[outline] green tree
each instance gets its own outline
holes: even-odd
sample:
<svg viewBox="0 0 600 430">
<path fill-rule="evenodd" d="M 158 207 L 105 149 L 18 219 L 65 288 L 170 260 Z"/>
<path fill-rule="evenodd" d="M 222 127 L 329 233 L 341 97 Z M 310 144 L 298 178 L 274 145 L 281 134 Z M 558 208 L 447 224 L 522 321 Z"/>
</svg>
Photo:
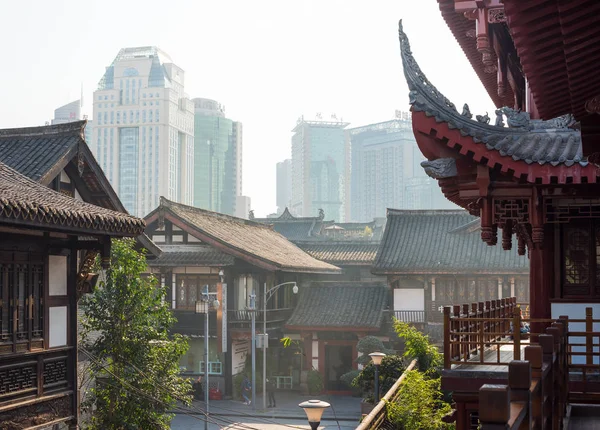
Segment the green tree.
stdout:
<svg viewBox="0 0 600 430">
<path fill-rule="evenodd" d="M 438 375 L 443 362 L 442 357 L 436 346 L 431 344 L 427 335 L 425 335 L 413 326 L 407 323 L 395 319 L 394 324 L 394 329 L 399 337 L 404 340 L 405 347 L 403 356 L 410 360 L 417 358 L 419 370 L 433 376 Z"/>
<path fill-rule="evenodd" d="M 442 419 L 452 411 L 450 404 L 444 402 L 442 394 L 440 390 L 440 378 L 429 379 L 421 372 L 412 370 L 408 372 L 404 381 L 400 388 L 399 397 L 396 402 L 387 403 L 387 416 L 389 421 L 395 424 L 395 428 L 406 430 L 430 430 L 449 429 L 454 428 L 454 425 L 445 423 Z"/>
<path fill-rule="evenodd" d="M 165 291 L 159 287 L 156 278 L 141 276 L 146 269 L 146 257 L 134 249 L 134 239 L 112 241 L 111 264 L 104 278 L 92 294 L 85 298 L 82 304 L 86 315 L 83 321 L 82 339 L 90 339 L 89 333 L 98 333 L 94 340 L 85 345 L 84 353 L 91 359 L 90 371 L 98 378 L 90 400 L 96 407 L 89 428 L 108 430 L 135 429 L 168 429 L 172 415 L 167 412 L 179 401 L 189 404 L 191 387 L 189 381 L 179 376 L 179 359 L 188 349 L 187 339 L 179 335 L 170 335 L 168 330 L 176 321 L 164 300 Z"/>
</svg>

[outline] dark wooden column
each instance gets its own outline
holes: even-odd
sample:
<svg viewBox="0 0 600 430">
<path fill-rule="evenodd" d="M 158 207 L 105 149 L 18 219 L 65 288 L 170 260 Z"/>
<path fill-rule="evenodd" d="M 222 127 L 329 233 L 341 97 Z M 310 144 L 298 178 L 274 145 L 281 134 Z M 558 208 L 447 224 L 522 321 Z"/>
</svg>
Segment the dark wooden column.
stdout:
<svg viewBox="0 0 600 430">
<path fill-rule="evenodd" d="M 554 291 L 554 276 L 555 266 L 553 246 L 553 236 L 550 225 L 544 228 L 544 237 L 543 246 L 535 246 L 530 249 L 530 314 L 532 319 L 547 319 L 551 318 L 551 307 L 550 300 L 552 299 Z M 540 324 L 534 323 L 531 328 L 533 333 L 543 333 L 543 329 L 547 324 Z"/>
<path fill-rule="evenodd" d="M 67 262 L 68 266 L 67 283 L 67 293 L 69 297 L 67 332 L 69 334 L 68 345 L 72 347 L 69 353 L 71 357 L 69 370 L 71 374 L 68 377 L 71 381 L 73 389 L 72 402 L 72 413 L 75 418 L 70 422 L 69 429 L 74 430 L 78 429 L 79 409 L 79 391 L 78 368 L 78 353 L 77 349 L 78 341 L 78 325 L 77 308 L 78 308 L 76 287 L 78 271 L 79 271 L 77 258 L 78 252 L 76 247 L 72 246 L 70 250 Z"/>
</svg>

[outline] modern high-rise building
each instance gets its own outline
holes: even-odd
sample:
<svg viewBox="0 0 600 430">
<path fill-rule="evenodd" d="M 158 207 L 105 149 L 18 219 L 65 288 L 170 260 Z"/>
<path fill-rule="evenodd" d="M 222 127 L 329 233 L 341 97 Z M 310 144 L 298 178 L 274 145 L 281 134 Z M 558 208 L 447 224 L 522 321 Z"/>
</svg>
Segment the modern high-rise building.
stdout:
<svg viewBox="0 0 600 430">
<path fill-rule="evenodd" d="M 72 122 L 76 121 L 81 120 L 81 100 L 76 100 L 54 110 L 54 117 L 51 121 L 52 125 Z"/>
<path fill-rule="evenodd" d="M 294 215 L 306 217 L 319 215 L 319 208 L 323 210 L 327 218 L 340 222 L 344 222 L 350 218 L 350 145 L 348 131 L 344 129 L 349 124 L 336 119 L 332 114 L 332 121 L 324 121 L 320 119 L 315 121 L 307 121 L 302 118 L 298 120 L 292 139 L 292 200 L 290 209 Z"/>
<path fill-rule="evenodd" d="M 236 197 L 236 209 L 233 215 L 239 218 L 248 219 L 250 214 L 251 208 L 251 197 L 245 196 L 240 195 Z"/>
<path fill-rule="evenodd" d="M 194 106 L 184 91 L 184 71 L 172 62 L 169 56 L 154 46 L 121 49 L 115 59 L 107 68 L 94 93 L 93 102 L 94 131 L 91 147 L 96 157 L 127 210 L 134 215 L 145 215 L 158 206 L 160 196 L 182 203 L 192 205 L 194 196 Z"/>
<path fill-rule="evenodd" d="M 425 159 L 416 144 L 412 128 L 410 113 L 398 111 L 394 120 L 349 129 L 351 142 L 352 158 L 351 196 L 351 220 L 357 222 L 364 222 L 380 217 L 385 217 L 387 208 L 406 209 L 445 209 L 454 207 L 448 200 L 444 198 L 436 181 L 427 176 L 420 164 Z"/>
<path fill-rule="evenodd" d="M 87 118 L 86 115 L 82 116 L 82 99 L 78 99 L 54 110 L 54 117 L 51 121 L 52 125 L 72 122 Z M 84 132 L 85 136 L 84 136 L 86 143 L 90 144 L 93 137 L 93 121 L 88 120 Z"/>
<path fill-rule="evenodd" d="M 204 209 L 231 215 L 235 215 L 236 197 L 242 193 L 242 124 L 226 118 L 223 106 L 214 100 L 199 98 L 193 100 L 195 110 L 194 117 L 194 156 L 195 162 L 194 185 L 194 206 Z"/>
<path fill-rule="evenodd" d="M 276 195 L 277 213 L 282 214 L 286 207 L 291 209 L 292 187 L 292 159 L 287 159 L 276 164 Z"/>
</svg>

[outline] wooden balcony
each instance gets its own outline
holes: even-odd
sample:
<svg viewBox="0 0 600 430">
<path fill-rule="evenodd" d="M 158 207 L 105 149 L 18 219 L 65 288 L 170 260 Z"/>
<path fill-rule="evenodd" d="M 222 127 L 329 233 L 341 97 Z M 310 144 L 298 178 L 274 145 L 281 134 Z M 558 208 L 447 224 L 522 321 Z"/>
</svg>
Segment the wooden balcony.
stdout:
<svg viewBox="0 0 600 430">
<path fill-rule="evenodd" d="M 69 376 L 74 372 L 70 371 L 71 362 L 70 347 L 57 350 L 48 350 L 37 353 L 20 354 L 13 357 L 3 357 L 2 364 L 0 368 L 0 413 L 18 407 L 25 406 L 49 399 L 54 399 L 72 394 L 73 384 Z"/>
<path fill-rule="evenodd" d="M 482 430 L 496 428 L 516 429 L 521 428 L 560 429 L 567 414 L 567 405 L 571 403 L 582 404 L 597 404 L 600 400 L 600 332 L 594 332 L 594 327 L 600 320 L 592 318 L 592 308 L 586 308 L 586 319 L 571 319 L 564 315 L 557 319 L 532 319 L 522 316 L 515 300 L 512 299 L 444 308 L 444 370 L 442 374 L 442 388 L 453 392 L 456 407 L 454 415 L 457 430 L 469 429 L 473 420 L 479 420 Z M 526 324 L 531 328 L 531 333 L 522 333 L 522 329 Z"/>
<path fill-rule="evenodd" d="M 229 326 L 234 330 L 236 329 L 249 330 L 251 326 L 252 313 L 255 312 L 256 322 L 257 327 L 263 323 L 264 319 L 264 310 L 258 310 L 254 311 L 247 309 L 241 310 L 228 310 L 227 315 Z M 267 309 L 266 313 L 267 321 L 267 330 L 279 329 L 283 327 L 293 312 L 293 308 L 282 308 L 280 309 Z"/>
<path fill-rule="evenodd" d="M 425 310 L 396 310 L 392 312 L 394 316 L 397 320 L 407 323 L 411 323 L 424 324 L 426 320 L 425 319 Z"/>
</svg>

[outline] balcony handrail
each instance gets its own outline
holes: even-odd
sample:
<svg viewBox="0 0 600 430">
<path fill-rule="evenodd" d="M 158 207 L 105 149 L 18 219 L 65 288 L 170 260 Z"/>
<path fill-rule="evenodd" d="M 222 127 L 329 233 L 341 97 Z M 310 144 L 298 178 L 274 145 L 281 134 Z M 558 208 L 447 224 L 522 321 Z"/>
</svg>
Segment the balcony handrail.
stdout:
<svg viewBox="0 0 600 430">
<path fill-rule="evenodd" d="M 387 415 L 386 406 L 388 402 L 393 402 L 398 399 L 400 392 L 400 388 L 410 370 L 411 372 L 415 367 L 418 360 L 414 359 L 405 370 L 400 377 L 388 391 L 385 395 L 368 415 L 364 418 L 356 429 L 357 430 L 375 430 L 381 428 L 382 422 L 386 419 Z"/>
</svg>

